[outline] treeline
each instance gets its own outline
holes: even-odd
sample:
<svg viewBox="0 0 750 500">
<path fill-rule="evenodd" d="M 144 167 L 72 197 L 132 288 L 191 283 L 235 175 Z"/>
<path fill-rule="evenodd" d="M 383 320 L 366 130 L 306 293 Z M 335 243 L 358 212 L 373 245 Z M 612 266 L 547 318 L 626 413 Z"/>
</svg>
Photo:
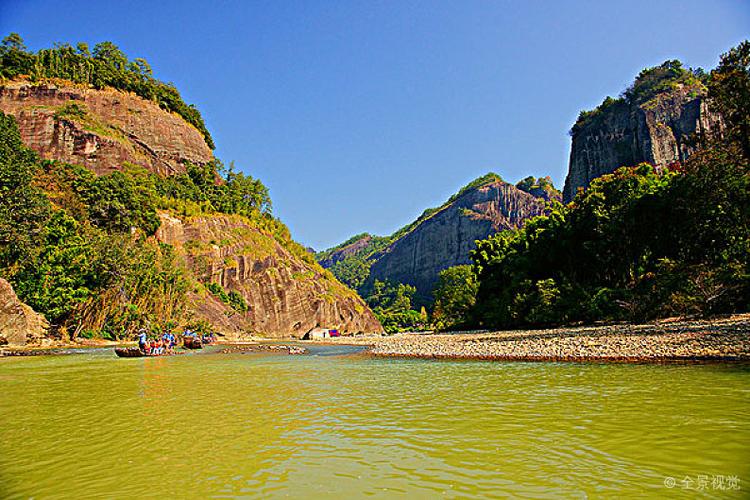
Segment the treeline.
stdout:
<svg viewBox="0 0 750 500">
<path fill-rule="evenodd" d="M 721 113 L 725 121 L 723 137 L 712 139 L 686 162 L 661 172 L 646 164 L 622 169 L 598 179 L 569 205 L 553 207 L 549 214 L 532 220 L 521 230 L 503 232 L 479 243 L 472 255 L 473 267 L 445 272 L 436 292 L 435 317 L 439 328 L 471 327 L 494 328 L 539 326 L 598 321 L 639 321 L 675 315 L 709 315 L 750 310 L 750 54 L 750 42 L 746 41 L 722 56 L 720 65 L 705 78 L 710 105 Z M 658 70 L 668 76 L 681 68 L 672 62 Z M 650 78 L 648 89 L 660 88 L 664 82 Z M 653 70 L 641 74 L 638 81 L 655 75 Z M 628 95 L 638 96 L 637 86 Z"/>
<path fill-rule="evenodd" d="M 98 89 L 108 87 L 131 92 L 156 103 L 163 109 L 177 114 L 200 131 L 211 150 L 216 148 L 200 113 L 195 106 L 186 104 L 173 84 L 161 82 L 153 77 L 152 69 L 145 59 L 137 58 L 131 61 L 114 43 L 106 41 L 96 44 L 91 51 L 87 43 L 78 43 L 75 48 L 68 44 L 58 44 L 53 48 L 40 50 L 34 53 L 27 50 L 21 37 L 16 33 L 11 33 L 0 43 L 0 78 L 7 79 L 26 77 L 33 81 L 39 81 L 49 78 L 58 78 L 92 86 Z"/>
<path fill-rule="evenodd" d="M 712 314 L 745 310 L 750 303 L 749 232 L 750 188 L 746 161 L 728 150 L 711 150 L 693 157 L 685 166 L 685 171 L 658 173 L 649 165 L 622 169 L 594 181 L 591 187 L 570 206 L 556 208 L 549 216 L 533 219 L 520 231 L 500 234 L 479 243 L 472 256 L 480 285 L 473 314 L 480 326 L 499 327 L 621 320 L 638 321 L 673 315 Z"/>
<path fill-rule="evenodd" d="M 426 308 L 421 307 L 419 311 L 413 309 L 412 300 L 417 288 L 410 285 L 385 281 L 375 280 L 373 286 L 365 300 L 387 333 L 395 333 L 403 331 L 418 331 L 427 329 L 430 325 Z"/>
</svg>

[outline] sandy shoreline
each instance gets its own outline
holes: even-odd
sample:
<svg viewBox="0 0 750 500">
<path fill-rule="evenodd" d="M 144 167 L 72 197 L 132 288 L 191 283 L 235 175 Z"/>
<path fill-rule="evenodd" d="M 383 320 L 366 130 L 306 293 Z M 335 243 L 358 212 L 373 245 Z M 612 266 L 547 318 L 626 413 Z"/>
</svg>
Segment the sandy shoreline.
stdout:
<svg viewBox="0 0 750 500">
<path fill-rule="evenodd" d="M 633 325 L 617 325 L 531 330 L 520 330 L 462 334 L 400 334 L 378 339 L 372 344 L 369 354 L 379 357 L 473 359 L 515 361 L 582 361 L 627 362 L 706 361 L 750 361 L 750 314 L 708 320 L 678 321 Z"/>
</svg>

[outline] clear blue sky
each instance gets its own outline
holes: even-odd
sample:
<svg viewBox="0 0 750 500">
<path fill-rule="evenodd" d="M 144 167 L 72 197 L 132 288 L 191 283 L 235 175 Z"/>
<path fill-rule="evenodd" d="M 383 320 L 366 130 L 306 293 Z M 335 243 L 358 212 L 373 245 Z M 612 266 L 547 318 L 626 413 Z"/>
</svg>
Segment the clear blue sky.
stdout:
<svg viewBox="0 0 750 500">
<path fill-rule="evenodd" d="M 750 4 L 747 0 L 679 1 L 438 1 L 248 1 L 226 2 L 184 1 L 103 2 L 0 0 L 0 32 L 19 32 L 33 51 L 56 42 L 115 42 L 131 58 L 146 57 L 160 79 L 176 83 L 186 101 L 199 107 L 215 140 L 217 157 L 262 180 L 271 190 L 275 214 L 289 225 L 296 240 L 321 250 L 361 231 L 386 235 L 417 217 L 426 207 L 438 205 L 461 186 L 488 171 L 495 171 L 512 183 L 528 175 L 550 175 L 560 188 L 564 180 L 570 148 L 568 131 L 580 110 L 593 107 L 607 95 L 618 95 L 641 69 L 677 57 L 688 66 L 710 68 L 716 65 L 719 54 L 750 35 Z"/>
</svg>

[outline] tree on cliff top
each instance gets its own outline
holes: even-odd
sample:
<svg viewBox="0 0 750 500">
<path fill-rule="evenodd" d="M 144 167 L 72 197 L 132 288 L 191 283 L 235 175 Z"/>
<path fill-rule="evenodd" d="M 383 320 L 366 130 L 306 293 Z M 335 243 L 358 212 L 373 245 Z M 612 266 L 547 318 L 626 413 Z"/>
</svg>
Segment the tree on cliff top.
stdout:
<svg viewBox="0 0 750 500">
<path fill-rule="evenodd" d="M 165 83 L 153 78 L 151 68 L 145 59 L 137 58 L 131 63 L 127 57 L 114 43 L 107 41 L 98 43 L 90 54 L 87 44 L 79 43 L 75 49 L 70 44 L 55 44 L 54 48 L 40 50 L 36 53 L 28 52 L 21 37 L 16 33 L 11 33 L 0 43 L 0 79 L 24 76 L 36 81 L 48 78 L 59 78 L 90 85 L 99 88 L 109 87 L 131 92 L 156 103 L 165 110 L 176 113 L 200 132 L 211 149 L 215 149 L 215 145 L 200 113 L 194 106 L 186 104 L 173 84 Z"/>
<path fill-rule="evenodd" d="M 709 84 L 709 97 L 725 119 L 727 130 L 731 140 L 736 141 L 740 146 L 746 159 L 750 160 L 750 41 L 746 40 L 728 52 L 722 55 L 719 66 L 711 72 Z"/>
<path fill-rule="evenodd" d="M 704 89 L 708 77 L 701 68 L 685 68 L 679 60 L 668 60 L 658 66 L 647 68 L 641 71 L 632 84 L 618 98 L 606 97 L 601 104 L 592 110 L 582 110 L 571 130 L 571 135 L 585 127 L 597 121 L 607 111 L 623 107 L 645 103 L 661 93 L 682 85 L 697 89 Z"/>
</svg>

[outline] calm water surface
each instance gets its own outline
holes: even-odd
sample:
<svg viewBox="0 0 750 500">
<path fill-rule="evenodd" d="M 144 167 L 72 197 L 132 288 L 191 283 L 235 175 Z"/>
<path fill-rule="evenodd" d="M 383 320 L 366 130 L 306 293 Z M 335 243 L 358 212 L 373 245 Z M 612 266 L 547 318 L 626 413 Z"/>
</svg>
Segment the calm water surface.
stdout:
<svg viewBox="0 0 750 500">
<path fill-rule="evenodd" d="M 431 498 L 441 496 L 596 498 L 669 497 L 750 498 L 750 370 L 747 366 L 707 365 L 686 366 L 468 362 L 374 359 L 346 354 L 347 348 L 321 347 L 304 356 L 199 353 L 168 358 L 117 359 L 111 350 L 95 350 L 68 356 L 0 359 L 0 497 L 270 497 L 320 498 L 398 497 Z M 737 476 L 741 490 L 712 489 L 711 475 Z M 697 484 L 699 474 L 710 477 L 704 492 L 682 490 L 687 475 Z M 675 488 L 664 487 L 666 477 L 676 478 Z"/>
</svg>

